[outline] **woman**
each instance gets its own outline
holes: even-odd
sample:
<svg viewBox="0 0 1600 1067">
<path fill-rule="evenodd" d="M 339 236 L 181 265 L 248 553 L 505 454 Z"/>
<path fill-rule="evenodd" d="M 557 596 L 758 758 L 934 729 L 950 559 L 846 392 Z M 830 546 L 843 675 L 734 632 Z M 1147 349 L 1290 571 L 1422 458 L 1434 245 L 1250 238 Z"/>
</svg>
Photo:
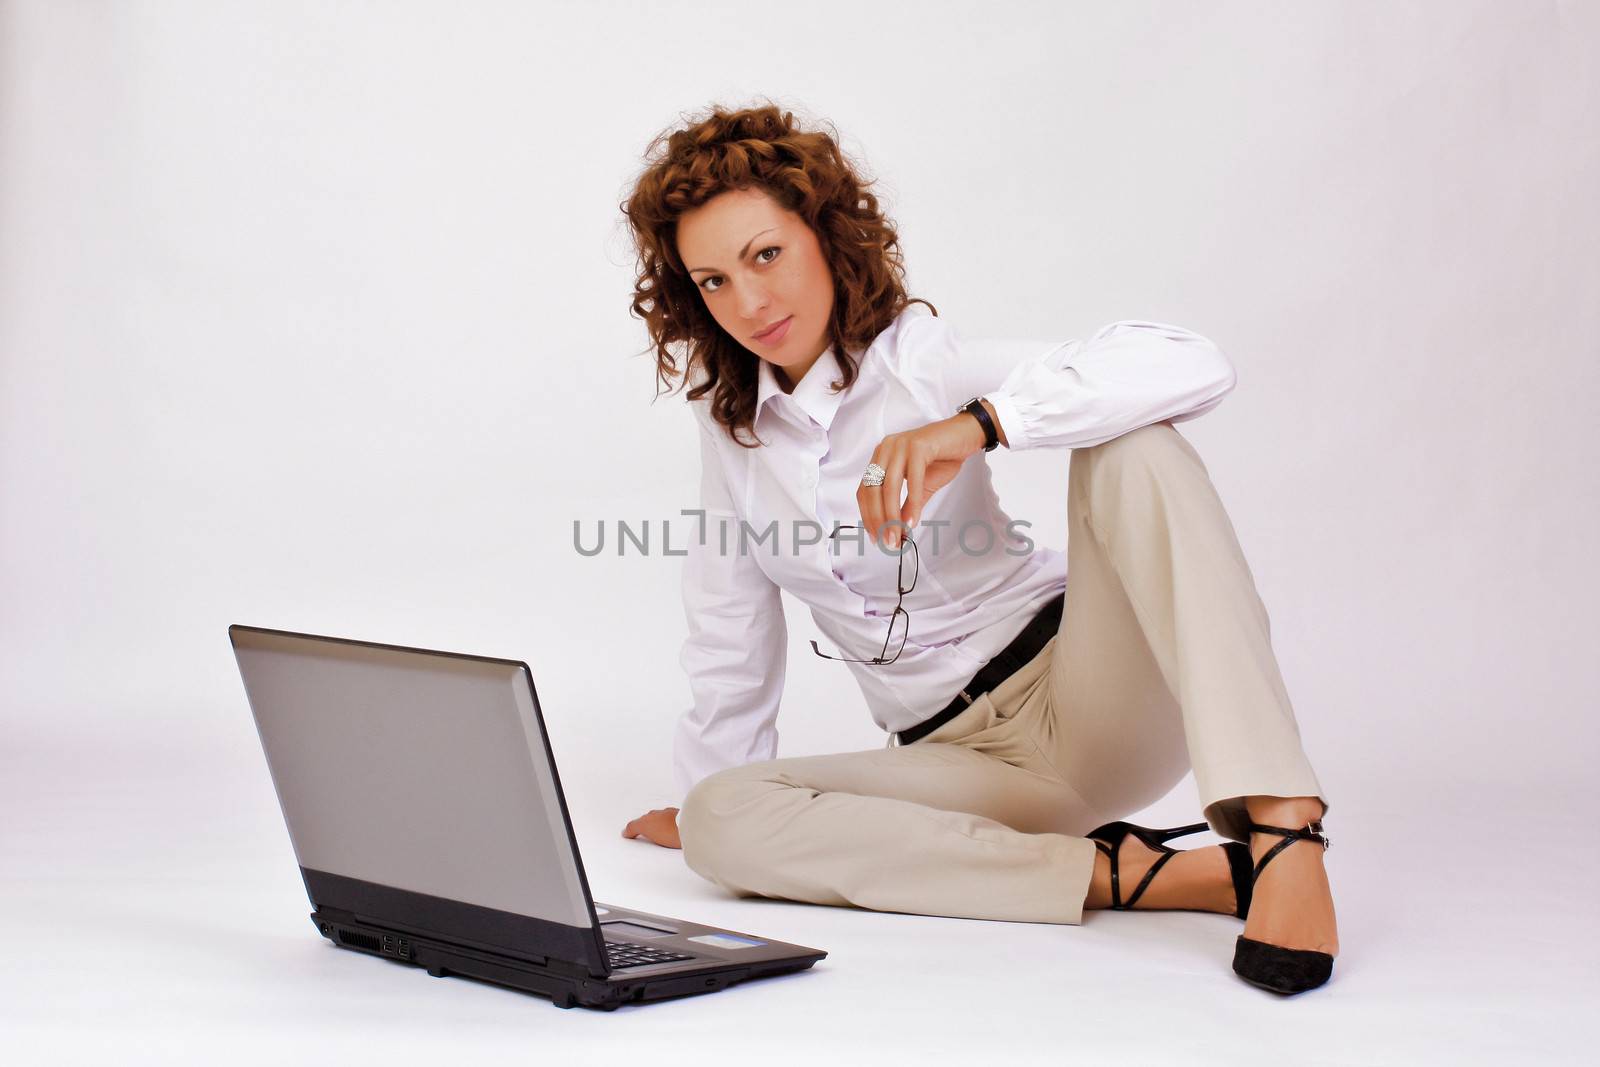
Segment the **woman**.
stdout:
<svg viewBox="0 0 1600 1067">
<path fill-rule="evenodd" d="M 1198 454 L 1172 425 L 1211 410 L 1235 383 L 1231 364 L 1205 337 L 1159 323 L 1123 321 L 1068 343 L 968 340 L 905 291 L 896 233 L 830 134 L 800 129 L 791 114 L 769 106 L 711 114 L 658 140 L 625 210 L 641 259 L 633 309 L 650 330 L 663 386 L 682 373 L 701 433 L 703 512 L 684 565 L 684 597 L 690 632 L 681 654 L 696 701 L 678 724 L 674 754 L 682 804 L 631 820 L 623 834 L 682 849 L 691 869 L 736 894 L 937 915 L 1078 924 L 1085 909 L 1195 909 L 1245 917 L 1232 966 L 1245 979 L 1283 994 L 1325 983 L 1338 945 L 1320 821 L 1327 809 L 1269 644 L 1269 623 L 1229 520 Z M 780 589 L 808 603 L 820 635 L 811 648 L 851 670 L 888 742 L 885 750 L 775 759 L 787 640 Z M 996 448 L 1070 447 L 1068 550 L 1035 549 L 995 499 L 984 454 Z M 1158 831 L 1118 821 L 1161 797 L 1193 767 L 1205 822 Z M 1209 827 L 1230 841 L 1179 851 L 1165 842 Z"/>
</svg>

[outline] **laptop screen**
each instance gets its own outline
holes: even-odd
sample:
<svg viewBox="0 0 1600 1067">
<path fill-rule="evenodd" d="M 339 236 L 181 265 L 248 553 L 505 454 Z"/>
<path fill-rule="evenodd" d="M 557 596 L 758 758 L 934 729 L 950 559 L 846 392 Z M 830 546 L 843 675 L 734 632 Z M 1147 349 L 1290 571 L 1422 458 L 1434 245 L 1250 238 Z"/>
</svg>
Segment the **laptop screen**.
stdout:
<svg viewBox="0 0 1600 1067">
<path fill-rule="evenodd" d="M 590 930 L 594 922 L 526 669 L 521 663 L 234 626 L 229 633 L 294 850 L 301 868 Z"/>
</svg>

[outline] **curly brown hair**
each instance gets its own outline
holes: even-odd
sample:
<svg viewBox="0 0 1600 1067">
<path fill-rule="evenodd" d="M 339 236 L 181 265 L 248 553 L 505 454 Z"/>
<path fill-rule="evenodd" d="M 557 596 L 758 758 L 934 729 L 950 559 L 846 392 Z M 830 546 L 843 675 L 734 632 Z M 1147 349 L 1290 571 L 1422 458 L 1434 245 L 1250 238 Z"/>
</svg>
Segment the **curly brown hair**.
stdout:
<svg viewBox="0 0 1600 1067">
<path fill-rule="evenodd" d="M 740 429 L 752 436 L 760 359 L 723 330 L 708 311 L 676 250 L 678 219 L 725 191 L 758 188 L 804 219 L 815 234 L 833 278 L 835 297 L 828 331 L 844 376 L 832 384 L 835 392 L 850 386 L 859 368 L 850 351 L 866 348 L 910 303 L 922 303 L 938 314 L 929 301 L 907 296 L 897 232 L 853 164 L 841 153 L 836 129 L 827 123 L 827 131 L 801 129 L 793 114 L 770 103 L 731 111 L 718 106 L 654 137 L 645 154 L 647 165 L 621 209 L 630 225 L 639 263 L 630 312 L 645 321 L 655 352 L 659 398 L 681 374 L 685 386 L 693 370 L 703 377 L 686 395 L 690 402 L 710 393 L 709 413 L 737 444 L 758 447 L 739 439 Z M 670 348 L 688 349 L 681 369 Z"/>
</svg>

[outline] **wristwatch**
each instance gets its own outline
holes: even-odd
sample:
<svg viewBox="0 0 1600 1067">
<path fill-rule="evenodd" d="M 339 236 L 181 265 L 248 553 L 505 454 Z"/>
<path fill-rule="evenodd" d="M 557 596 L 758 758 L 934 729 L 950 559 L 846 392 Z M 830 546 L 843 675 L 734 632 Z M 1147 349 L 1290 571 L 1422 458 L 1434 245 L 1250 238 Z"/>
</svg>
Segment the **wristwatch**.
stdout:
<svg viewBox="0 0 1600 1067">
<path fill-rule="evenodd" d="M 957 414 L 964 412 L 969 413 L 976 417 L 982 426 L 985 437 L 984 452 L 993 451 L 999 443 L 998 433 L 992 419 L 978 397 L 974 397 L 957 410 Z"/>
</svg>

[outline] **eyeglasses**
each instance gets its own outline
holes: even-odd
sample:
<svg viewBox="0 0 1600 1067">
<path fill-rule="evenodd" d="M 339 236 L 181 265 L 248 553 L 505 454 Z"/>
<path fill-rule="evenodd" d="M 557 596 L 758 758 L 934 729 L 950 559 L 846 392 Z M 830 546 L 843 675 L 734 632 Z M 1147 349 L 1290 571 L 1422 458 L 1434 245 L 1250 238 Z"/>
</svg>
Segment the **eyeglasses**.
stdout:
<svg viewBox="0 0 1600 1067">
<path fill-rule="evenodd" d="M 820 657 L 837 661 L 884 665 L 893 663 L 903 649 L 909 630 L 909 615 L 900 604 L 904 596 L 913 590 L 917 579 L 920 561 L 917 547 L 907 531 L 902 528 L 900 533 L 905 544 L 910 546 L 913 563 L 909 585 L 906 581 L 904 562 L 906 553 L 903 546 L 899 554 L 899 570 L 897 578 L 898 600 L 890 621 L 889 630 L 882 651 L 878 656 L 868 659 L 829 655 L 821 651 L 815 639 L 810 641 L 811 649 Z M 829 537 L 837 537 L 842 530 L 863 528 L 855 525 L 839 525 Z M 893 655 L 888 654 L 891 644 L 895 645 Z"/>
</svg>

